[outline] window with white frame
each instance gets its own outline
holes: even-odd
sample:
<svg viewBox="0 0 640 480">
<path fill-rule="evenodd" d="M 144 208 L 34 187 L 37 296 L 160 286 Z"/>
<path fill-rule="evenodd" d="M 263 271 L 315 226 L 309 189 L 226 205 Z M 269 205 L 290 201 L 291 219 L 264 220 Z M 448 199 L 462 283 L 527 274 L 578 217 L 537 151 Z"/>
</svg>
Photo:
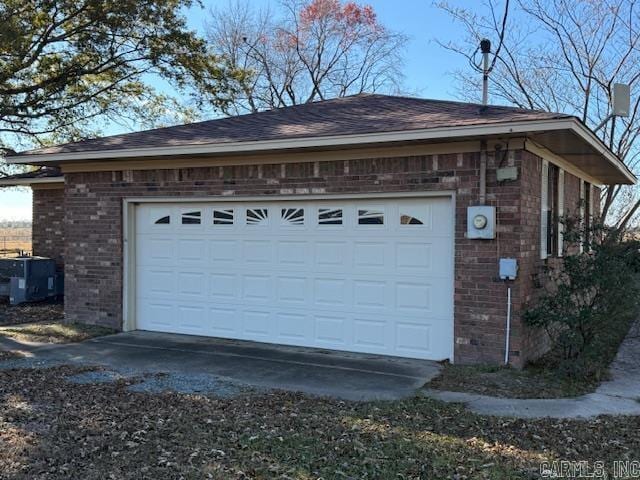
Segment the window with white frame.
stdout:
<svg viewBox="0 0 640 480">
<path fill-rule="evenodd" d="M 563 248 L 563 232 L 562 217 L 564 214 L 564 171 L 557 166 L 549 163 L 548 161 L 543 161 L 542 167 L 541 184 L 541 222 L 540 255 L 543 260 L 549 257 L 562 256 Z"/>
<path fill-rule="evenodd" d="M 581 233 L 580 252 L 583 253 L 585 244 L 589 243 L 590 238 L 589 233 L 592 227 L 593 219 L 592 185 L 589 182 L 580 180 L 580 211 Z"/>
</svg>

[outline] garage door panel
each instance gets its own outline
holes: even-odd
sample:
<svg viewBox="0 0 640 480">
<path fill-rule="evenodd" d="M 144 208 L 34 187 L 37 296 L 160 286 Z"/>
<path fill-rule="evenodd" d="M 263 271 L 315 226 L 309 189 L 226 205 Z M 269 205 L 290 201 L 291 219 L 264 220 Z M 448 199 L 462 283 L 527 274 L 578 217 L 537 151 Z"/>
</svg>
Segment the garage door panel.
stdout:
<svg viewBox="0 0 640 480">
<path fill-rule="evenodd" d="M 176 255 L 176 248 L 174 239 L 170 238 L 160 238 L 153 236 L 144 237 L 144 248 L 138 249 L 136 259 L 139 265 L 145 265 L 166 266 L 175 265 L 177 260 Z"/>
<path fill-rule="evenodd" d="M 395 293 L 395 304 L 397 311 L 409 316 L 416 315 L 428 319 L 432 317 L 451 317 L 453 313 L 451 303 L 442 301 L 444 299 L 451 297 L 453 294 L 449 279 L 444 278 L 440 280 L 434 279 L 427 282 L 408 279 L 398 282 L 394 285 Z"/>
<path fill-rule="evenodd" d="M 326 345 L 330 346 L 335 345 L 339 345 L 343 347 L 347 346 L 350 342 L 347 334 L 348 328 L 348 320 L 344 316 L 330 315 L 315 315 L 315 340 L 317 345 Z"/>
<path fill-rule="evenodd" d="M 315 250 L 315 267 L 325 269 L 329 268 L 330 270 L 335 267 L 342 268 L 347 262 L 350 245 L 346 242 L 330 241 L 314 241 Z"/>
<path fill-rule="evenodd" d="M 368 317 L 356 317 L 353 322 L 354 326 L 354 339 L 353 344 L 354 346 L 374 352 L 382 352 L 390 350 L 388 347 L 390 346 L 392 332 L 386 319 L 376 319 Z"/>
<path fill-rule="evenodd" d="M 177 282 L 178 286 L 177 291 L 177 298 L 181 300 L 197 300 L 204 301 L 208 300 L 207 276 L 204 272 L 198 271 L 179 271 L 177 274 Z"/>
<path fill-rule="evenodd" d="M 275 327 L 272 320 L 271 312 L 267 310 L 246 310 L 242 312 L 243 334 L 245 338 L 259 338 L 267 341 L 274 338 L 272 331 Z"/>
<path fill-rule="evenodd" d="M 217 302 L 224 301 L 230 302 L 237 301 L 239 297 L 239 280 L 237 275 L 229 273 L 212 273 L 209 275 L 210 295 L 212 300 Z"/>
<path fill-rule="evenodd" d="M 433 260 L 432 256 L 433 248 L 432 244 L 428 243 L 413 241 L 414 242 L 403 241 L 395 244 L 396 259 L 395 264 L 399 272 L 404 272 L 420 274 L 427 272 L 431 272 L 433 268 Z"/>
<path fill-rule="evenodd" d="M 313 320 L 306 314 L 301 312 L 289 311 L 285 312 L 281 311 L 274 314 L 277 327 L 277 337 L 282 341 L 289 342 L 293 340 L 305 345 L 308 345 L 312 337 L 313 327 Z"/>
<path fill-rule="evenodd" d="M 243 261 L 250 265 L 271 265 L 273 262 L 272 241 L 268 240 L 245 240 L 243 243 Z"/>
<path fill-rule="evenodd" d="M 314 302 L 315 306 L 324 307 L 339 308 L 344 309 L 350 305 L 349 286 L 348 282 L 343 278 L 320 277 L 314 279 L 314 286 L 313 291 L 315 295 Z"/>
<path fill-rule="evenodd" d="M 243 300 L 250 302 L 270 303 L 274 301 L 273 289 L 273 282 L 271 276 L 267 275 L 248 275 L 246 274 L 241 276 Z"/>
<path fill-rule="evenodd" d="M 156 298 L 163 299 L 175 295 L 177 288 L 177 279 L 172 269 L 162 269 L 159 267 L 148 267 L 146 268 L 138 268 L 138 283 L 139 287 L 137 289 L 140 294 L 146 298 Z"/>
<path fill-rule="evenodd" d="M 410 354 L 429 354 L 433 348 L 431 338 L 431 326 L 416 323 L 398 322 L 396 325 L 396 335 L 395 333 L 396 343 L 395 347 L 398 351 Z"/>
<path fill-rule="evenodd" d="M 226 268 L 230 268 L 235 265 L 238 265 L 240 260 L 239 253 L 239 243 L 236 239 L 223 239 L 209 240 L 209 257 L 213 266 L 223 266 Z M 216 235 L 215 230 L 213 235 Z"/>
<path fill-rule="evenodd" d="M 177 323 L 180 331 L 187 333 L 198 335 L 209 335 L 209 330 L 208 309 L 206 304 L 178 304 L 177 309 Z"/>
<path fill-rule="evenodd" d="M 384 242 L 371 242 L 355 241 L 353 247 L 353 255 L 354 259 L 353 264 L 356 270 L 365 270 L 385 268 L 386 262 L 388 255 L 388 245 Z"/>
<path fill-rule="evenodd" d="M 136 308 L 138 329 L 183 333 L 422 358 L 442 359 L 451 357 L 453 342 L 453 214 L 450 200 L 445 198 L 404 199 L 243 203 L 237 202 L 142 205 L 137 208 L 136 227 Z"/>
<path fill-rule="evenodd" d="M 412 314 L 421 314 L 426 315 L 432 312 L 434 302 L 432 285 L 427 283 L 411 282 L 399 282 L 395 284 L 396 304 L 398 311 L 405 312 Z"/>
<path fill-rule="evenodd" d="M 142 297 L 138 298 L 137 317 L 139 323 L 151 330 L 168 331 L 173 328 L 176 316 L 176 306 L 174 303 L 162 302 L 147 298 Z"/>
<path fill-rule="evenodd" d="M 281 240 L 277 242 L 277 256 L 278 264 L 287 267 L 297 267 L 304 268 L 309 265 L 310 253 L 310 247 L 308 241 L 301 241 Z"/>
<path fill-rule="evenodd" d="M 303 307 L 309 304 L 309 280 L 307 277 L 295 276 L 277 276 L 276 280 L 277 298 L 279 302 L 286 305 L 299 306 Z"/>
<path fill-rule="evenodd" d="M 241 334 L 241 317 L 238 312 L 238 309 L 230 307 L 209 307 L 208 323 L 211 335 L 222 336 L 236 336 Z"/>
<path fill-rule="evenodd" d="M 391 268 L 395 268 L 396 273 L 402 275 L 441 276 L 450 278 L 451 264 L 453 260 L 453 256 L 450 238 L 430 238 L 422 243 L 414 240 L 408 241 L 402 240 L 395 243 L 395 256 Z"/>
<path fill-rule="evenodd" d="M 182 238 L 177 241 L 177 254 L 178 264 L 184 266 L 199 266 L 203 261 L 207 259 L 207 255 L 206 240 L 203 238 Z"/>
<path fill-rule="evenodd" d="M 387 288 L 387 282 L 383 281 L 369 280 L 355 280 L 353 283 L 353 305 L 358 308 L 377 311 L 384 309 L 389 302 L 388 299 L 389 292 Z"/>
</svg>

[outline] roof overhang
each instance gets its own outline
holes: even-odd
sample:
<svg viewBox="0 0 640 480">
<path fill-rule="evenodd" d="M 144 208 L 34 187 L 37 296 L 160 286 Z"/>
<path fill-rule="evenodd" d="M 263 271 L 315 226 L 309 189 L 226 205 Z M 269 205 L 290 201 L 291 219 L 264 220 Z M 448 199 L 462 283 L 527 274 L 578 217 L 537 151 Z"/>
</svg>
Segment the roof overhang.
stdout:
<svg viewBox="0 0 640 480">
<path fill-rule="evenodd" d="M 564 158 L 604 184 L 635 184 L 636 178 L 618 157 L 609 150 L 593 132 L 575 117 L 559 119 L 498 123 L 492 124 L 443 127 L 426 129 L 369 133 L 365 134 L 307 137 L 274 140 L 182 145 L 138 148 L 17 155 L 6 158 L 10 163 L 60 166 L 71 163 L 83 163 L 102 160 L 147 159 L 152 160 L 161 157 L 234 155 L 297 150 L 351 148 L 384 144 L 388 145 L 409 142 L 458 141 L 482 137 L 497 138 L 528 137 L 555 154 Z"/>
<path fill-rule="evenodd" d="M 52 185 L 59 184 L 62 186 L 64 183 L 64 176 L 59 176 L 57 177 L 27 178 L 0 178 L 0 187 L 23 187 L 35 185 Z"/>
</svg>

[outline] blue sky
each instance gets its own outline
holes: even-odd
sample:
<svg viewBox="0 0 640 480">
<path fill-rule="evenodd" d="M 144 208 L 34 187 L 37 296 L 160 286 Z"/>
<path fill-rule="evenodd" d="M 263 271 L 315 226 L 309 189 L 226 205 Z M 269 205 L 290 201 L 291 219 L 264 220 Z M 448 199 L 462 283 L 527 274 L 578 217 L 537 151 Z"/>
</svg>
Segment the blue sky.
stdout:
<svg viewBox="0 0 640 480">
<path fill-rule="evenodd" d="M 406 91 L 421 97 L 445 99 L 455 99 L 455 93 L 451 73 L 456 70 L 468 68 L 466 61 L 452 53 L 446 51 L 435 42 L 436 38 L 443 41 L 454 40 L 463 33 L 460 27 L 454 24 L 446 14 L 437 8 L 431 0 L 367 0 L 358 3 L 367 3 L 373 6 L 381 23 L 390 29 L 402 32 L 410 38 L 406 47 L 404 71 Z M 31 219 L 31 195 L 29 190 L 0 191 L 0 219 Z M 202 32 L 204 19 L 209 6 L 225 6 L 228 0 L 204 0 L 204 9 L 193 7 L 187 14 L 191 27 Z M 449 3 L 470 8 L 481 8 L 481 2 L 477 0 L 457 0 Z M 277 1 L 251 0 L 253 4 L 277 6 Z"/>
</svg>

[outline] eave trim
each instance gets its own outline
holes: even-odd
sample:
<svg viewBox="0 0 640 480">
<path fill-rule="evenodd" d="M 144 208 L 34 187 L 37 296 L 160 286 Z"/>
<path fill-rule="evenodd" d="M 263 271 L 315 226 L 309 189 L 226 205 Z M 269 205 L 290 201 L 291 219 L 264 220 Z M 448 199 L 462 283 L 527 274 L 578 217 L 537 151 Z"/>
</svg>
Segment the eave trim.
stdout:
<svg viewBox="0 0 640 480">
<path fill-rule="evenodd" d="M 0 187 L 25 186 L 29 186 L 33 184 L 54 184 L 58 183 L 63 184 L 64 182 L 64 177 L 45 177 L 41 178 L 26 178 L 8 179 L 4 179 L 0 178 Z"/>
<path fill-rule="evenodd" d="M 594 133 L 575 117 L 557 119 L 500 123 L 494 124 L 446 127 L 414 130 L 360 134 L 257 141 L 163 147 L 153 147 L 27 155 L 7 156 L 8 163 L 44 165 L 55 163 L 87 162 L 96 160 L 115 159 L 152 158 L 170 156 L 232 154 L 255 152 L 270 152 L 297 149 L 324 148 L 353 146 L 426 140 L 446 139 L 450 140 L 470 137 L 537 133 L 545 131 L 570 130 L 577 135 L 603 157 L 631 183 L 635 184 L 637 179 L 616 155 L 611 152 Z"/>
</svg>

